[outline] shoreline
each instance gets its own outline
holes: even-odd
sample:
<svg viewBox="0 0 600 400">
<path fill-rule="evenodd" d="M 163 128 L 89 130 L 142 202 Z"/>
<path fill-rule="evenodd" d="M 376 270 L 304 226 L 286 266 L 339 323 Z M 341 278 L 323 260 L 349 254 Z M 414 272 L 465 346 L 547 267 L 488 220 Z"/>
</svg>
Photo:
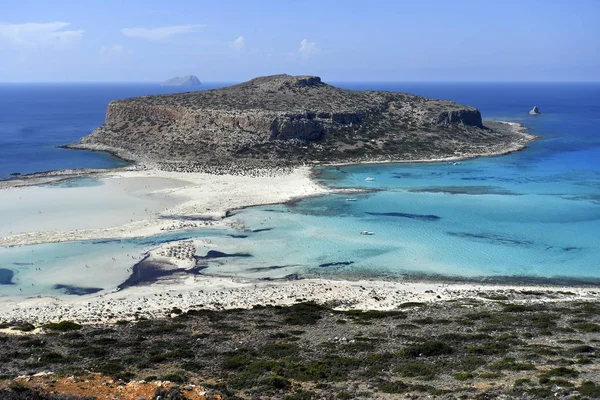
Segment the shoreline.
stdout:
<svg viewBox="0 0 600 400">
<path fill-rule="evenodd" d="M 261 281 L 196 275 L 181 279 L 166 279 L 153 284 L 96 295 L 78 297 L 66 300 L 53 297 L 39 297 L 20 300 L 0 300 L 0 323 L 4 324 L 57 322 L 63 319 L 86 324 L 113 323 L 119 320 L 129 320 L 143 318 L 157 318 L 171 315 L 171 309 L 176 308 L 186 311 L 193 309 L 225 310 L 232 309 L 248 309 L 257 306 L 285 306 L 303 302 L 315 302 L 340 310 L 377 310 L 386 311 L 398 309 L 404 303 L 441 303 L 459 300 L 479 300 L 493 302 L 502 301 L 527 304 L 560 301 L 599 301 L 600 287 L 532 285 L 511 285 L 476 283 L 457 283 L 420 281 L 342 280 L 313 278 L 296 280 Z"/>
</svg>

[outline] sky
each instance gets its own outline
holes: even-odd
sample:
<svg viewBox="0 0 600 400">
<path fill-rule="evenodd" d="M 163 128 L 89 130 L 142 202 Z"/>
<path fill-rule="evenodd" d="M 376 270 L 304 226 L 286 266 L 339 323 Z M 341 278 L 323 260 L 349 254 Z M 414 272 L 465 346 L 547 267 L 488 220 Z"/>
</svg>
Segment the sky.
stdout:
<svg viewBox="0 0 600 400">
<path fill-rule="evenodd" d="M 103 0 L 0 0 L 0 82 L 159 82 L 175 76 L 194 75 L 206 82 L 239 82 L 258 76 L 285 73 L 296 75 L 317 75 L 330 82 L 507 81 L 600 81 L 600 0 L 318 0 L 233 1 L 229 0 Z"/>
</svg>

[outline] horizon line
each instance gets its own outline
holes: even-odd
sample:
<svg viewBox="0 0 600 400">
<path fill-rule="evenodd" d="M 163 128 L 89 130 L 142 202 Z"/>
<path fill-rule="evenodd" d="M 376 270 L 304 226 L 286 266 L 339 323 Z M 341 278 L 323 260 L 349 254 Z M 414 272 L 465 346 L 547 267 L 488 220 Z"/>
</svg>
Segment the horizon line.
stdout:
<svg viewBox="0 0 600 400">
<path fill-rule="evenodd" d="M 600 80 L 557 80 L 553 81 L 531 80 L 474 80 L 471 81 L 465 80 L 411 80 L 407 81 L 397 80 L 334 80 L 336 79 L 325 82 L 338 83 L 392 83 L 396 84 L 419 83 L 430 83 L 434 84 L 447 83 L 468 83 L 472 84 L 487 83 L 535 83 L 546 84 L 550 83 L 554 84 L 559 83 L 600 83 Z M 159 81 L 0 81 L 0 85 L 13 84 L 151 84 L 168 87 L 189 87 L 202 86 L 205 84 L 233 84 L 246 82 L 247 80 L 216 80 L 212 81 L 204 81 L 199 85 L 180 86 L 176 85 L 164 85 Z"/>
</svg>

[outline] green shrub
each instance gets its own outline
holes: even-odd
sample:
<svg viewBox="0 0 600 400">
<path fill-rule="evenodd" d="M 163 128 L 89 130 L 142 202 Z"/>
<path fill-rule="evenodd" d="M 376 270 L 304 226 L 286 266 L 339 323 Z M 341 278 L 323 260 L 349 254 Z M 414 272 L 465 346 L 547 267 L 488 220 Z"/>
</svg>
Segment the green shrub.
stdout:
<svg viewBox="0 0 600 400">
<path fill-rule="evenodd" d="M 290 325 L 312 325 L 322 318 L 322 313 L 326 308 L 314 302 L 307 302 L 303 303 L 298 303 L 288 307 L 282 307 L 279 312 L 284 316 L 283 323 Z"/>
<path fill-rule="evenodd" d="M 407 317 L 405 313 L 398 311 L 388 311 L 370 310 L 366 311 L 358 310 L 351 310 L 344 313 L 346 316 L 351 317 L 355 319 L 366 320 L 380 319 L 387 318 L 403 319 Z"/>
<path fill-rule="evenodd" d="M 398 366 L 395 370 L 400 376 L 405 377 L 420 377 L 431 378 L 435 375 L 435 371 L 429 366 L 425 364 L 421 363 L 406 363 Z"/>
<path fill-rule="evenodd" d="M 107 362 L 101 363 L 96 365 L 92 368 L 94 371 L 105 375 L 114 376 L 124 372 L 125 368 L 122 365 L 115 362 Z"/>
<path fill-rule="evenodd" d="M 403 393 L 409 390 L 409 386 L 406 384 L 400 381 L 397 381 L 393 382 L 385 382 L 378 385 L 378 389 L 382 392 L 392 394 L 398 394 Z"/>
<path fill-rule="evenodd" d="M 522 363 L 516 362 L 515 358 L 509 358 L 507 357 L 491 365 L 490 368 L 497 370 L 521 371 L 531 370 L 535 370 L 537 368 L 533 364 L 529 363 Z"/>
<path fill-rule="evenodd" d="M 11 329 L 13 330 L 25 332 L 29 332 L 34 330 L 36 329 L 35 326 L 29 323 L 24 323 L 24 324 L 13 326 Z"/>
<path fill-rule="evenodd" d="M 592 398 L 600 398 L 600 386 L 598 386 L 594 383 L 590 381 L 584 381 L 580 386 L 576 388 L 579 393 L 583 396 L 586 396 Z"/>
<path fill-rule="evenodd" d="M 457 373 L 454 375 L 454 379 L 461 381 L 470 380 L 476 377 L 475 376 L 473 373 L 469 372 L 459 372 L 461 373 Z"/>
<path fill-rule="evenodd" d="M 10 386 L 10 389 L 15 392 L 20 393 L 22 393 L 26 392 L 30 390 L 27 386 L 20 382 L 14 381 L 13 381 Z"/>
<path fill-rule="evenodd" d="M 549 370 L 543 373 L 542 376 L 547 378 L 552 377 L 564 377 L 575 378 L 579 376 L 579 372 L 573 369 L 560 366 L 562 367 L 557 367 Z"/>
<path fill-rule="evenodd" d="M 587 345 L 582 345 L 580 346 L 576 346 L 572 348 L 571 349 L 572 352 L 579 353 L 590 353 L 595 352 L 596 349 L 594 347 Z"/>
<path fill-rule="evenodd" d="M 252 363 L 254 359 L 245 354 L 235 354 L 225 360 L 222 365 L 223 368 L 229 370 L 240 370 Z"/>
<path fill-rule="evenodd" d="M 270 344 L 266 345 L 259 350 L 259 354 L 266 357 L 271 358 L 282 358 L 298 354 L 300 350 L 296 344 L 284 343 L 278 343 L 274 344 Z"/>
<path fill-rule="evenodd" d="M 49 351 L 42 353 L 42 354 L 39 358 L 39 362 L 44 363 L 58 363 L 66 361 L 64 356 L 62 354 L 50 351 Z"/>
<path fill-rule="evenodd" d="M 398 308 L 405 308 L 422 307 L 426 305 L 427 304 L 420 302 L 404 302 L 399 305 Z"/>
<path fill-rule="evenodd" d="M 78 330 L 82 328 L 82 326 L 74 322 L 70 321 L 62 321 L 58 323 L 51 323 L 43 325 L 42 327 L 49 330 L 60 331 L 71 331 Z"/>
<path fill-rule="evenodd" d="M 353 395 L 346 391 L 341 391 L 336 394 L 336 398 L 339 399 L 346 400 L 350 400 L 355 398 Z"/>
<path fill-rule="evenodd" d="M 186 383 L 188 379 L 186 375 L 184 373 L 180 372 L 173 372 L 175 373 L 170 373 L 160 377 L 159 380 L 162 381 L 168 381 L 174 383 L 183 384 L 181 383 Z"/>
<path fill-rule="evenodd" d="M 414 358 L 422 356 L 427 357 L 452 354 L 453 350 L 452 347 L 443 342 L 435 341 L 425 341 L 427 342 L 412 345 L 406 348 L 402 353 L 405 357 L 412 357 Z"/>
<path fill-rule="evenodd" d="M 600 325 L 595 323 L 580 323 L 573 326 L 577 329 L 582 332 L 589 333 L 596 333 L 600 332 Z"/>
<path fill-rule="evenodd" d="M 283 377 L 273 374 L 272 374 L 268 376 L 268 377 L 264 379 L 263 383 L 267 384 L 267 385 L 279 390 L 289 390 L 291 387 L 291 382 L 287 379 Z"/>
</svg>

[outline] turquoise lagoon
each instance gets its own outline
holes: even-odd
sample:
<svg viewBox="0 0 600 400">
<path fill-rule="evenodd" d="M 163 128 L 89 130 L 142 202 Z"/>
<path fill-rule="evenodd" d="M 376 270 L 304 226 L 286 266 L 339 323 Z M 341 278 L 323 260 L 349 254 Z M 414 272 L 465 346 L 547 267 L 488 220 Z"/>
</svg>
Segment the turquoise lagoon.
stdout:
<svg viewBox="0 0 600 400">
<path fill-rule="evenodd" d="M 165 241 L 205 237 L 206 243 L 198 255 L 214 249 L 228 254 L 247 253 L 252 257 L 229 257 L 198 263 L 205 266 L 200 274 L 265 279 L 294 278 L 298 276 L 319 276 L 340 278 L 429 279 L 600 284 L 600 84 L 422 84 L 387 84 L 373 89 L 402 90 L 439 98 L 448 98 L 479 107 L 485 118 L 522 122 L 541 138 L 524 151 L 504 156 L 463 161 L 456 165 L 448 163 L 423 163 L 327 167 L 318 170 L 317 179 L 327 186 L 369 189 L 365 193 L 349 195 L 336 194 L 306 199 L 288 204 L 254 207 L 239 211 L 230 217 L 243 220 L 250 231 L 238 232 L 227 229 L 194 230 L 137 239 L 99 242 L 81 242 L 0 248 L 0 267 L 13 272 L 12 285 L 0 285 L 0 294 L 10 296 L 61 295 L 65 291 L 52 289 L 58 284 L 113 290 L 126 279 L 130 268 L 143 252 Z M 536 103 L 543 115 L 529 116 L 526 112 Z M 374 232 L 373 236 L 361 235 L 363 230 Z M 346 85 L 351 88 L 364 88 L 359 85 Z"/>
</svg>

